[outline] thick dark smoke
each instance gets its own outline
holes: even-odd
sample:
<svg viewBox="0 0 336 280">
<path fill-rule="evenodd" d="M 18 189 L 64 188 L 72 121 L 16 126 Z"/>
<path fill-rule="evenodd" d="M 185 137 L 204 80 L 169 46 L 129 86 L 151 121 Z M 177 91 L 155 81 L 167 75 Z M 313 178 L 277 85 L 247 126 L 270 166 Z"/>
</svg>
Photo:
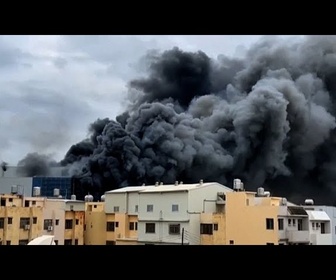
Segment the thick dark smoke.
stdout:
<svg viewBox="0 0 336 280">
<path fill-rule="evenodd" d="M 313 197 L 317 203 L 335 204 L 336 178 L 336 108 L 335 104 L 336 90 L 336 36 L 313 36 L 294 42 L 271 37 L 255 44 L 241 60 L 222 56 L 215 61 L 202 52 L 190 53 L 177 48 L 159 53 L 151 53 L 148 57 L 149 65 L 147 78 L 129 81 L 132 106 L 114 120 L 99 120 L 91 126 L 91 138 L 72 146 L 61 164 L 70 166 L 74 176 L 78 177 L 82 187 L 97 195 L 109 190 L 129 185 L 153 184 L 157 181 L 171 183 L 177 180 L 187 183 L 194 183 L 201 179 L 205 181 L 217 181 L 231 187 L 233 178 L 242 178 L 248 191 L 263 186 L 271 191 L 273 195 L 284 196 L 299 204 L 307 197 Z"/>
<path fill-rule="evenodd" d="M 18 162 L 18 167 L 17 172 L 19 176 L 27 177 L 40 176 L 48 176 L 50 173 L 50 168 L 58 166 L 59 164 L 49 157 L 49 156 L 36 153 L 29 153 L 23 159 Z"/>
<path fill-rule="evenodd" d="M 4 173 L 7 169 L 8 163 L 3 161 L 1 164 L 1 168 Z"/>
</svg>

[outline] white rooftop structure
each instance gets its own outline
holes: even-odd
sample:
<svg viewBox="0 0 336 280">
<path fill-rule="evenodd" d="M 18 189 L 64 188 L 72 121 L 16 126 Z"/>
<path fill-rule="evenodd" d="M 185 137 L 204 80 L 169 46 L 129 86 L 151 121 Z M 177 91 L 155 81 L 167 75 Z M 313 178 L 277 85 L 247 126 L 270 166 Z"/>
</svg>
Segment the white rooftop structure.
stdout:
<svg viewBox="0 0 336 280">
<path fill-rule="evenodd" d="M 27 245 L 56 245 L 56 243 L 54 241 L 54 236 L 52 235 L 43 235 L 41 236 L 36 238 L 30 241 Z"/>
</svg>

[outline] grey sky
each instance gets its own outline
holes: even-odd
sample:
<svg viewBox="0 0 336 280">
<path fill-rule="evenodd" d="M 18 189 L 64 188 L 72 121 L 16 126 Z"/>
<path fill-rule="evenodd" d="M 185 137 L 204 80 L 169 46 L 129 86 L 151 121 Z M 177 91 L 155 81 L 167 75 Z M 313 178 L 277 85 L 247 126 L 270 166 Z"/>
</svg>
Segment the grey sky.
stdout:
<svg viewBox="0 0 336 280">
<path fill-rule="evenodd" d="M 113 118 L 123 111 L 125 99 L 127 93 L 126 84 L 130 79 L 142 74 L 139 67 L 140 58 L 149 50 L 154 49 L 164 50 L 177 46 L 184 50 L 192 51 L 203 50 L 208 56 L 216 58 L 220 54 L 231 56 L 242 55 L 247 48 L 261 37 L 257 35 L 249 36 L 170 36 L 103 36 L 0 36 L 0 116 L 1 120 L 0 125 L 1 130 L 0 139 L 0 161 L 6 161 L 13 166 L 28 153 L 35 152 L 52 155 L 55 160 L 61 160 L 69 147 L 86 137 L 89 124 L 99 118 Z"/>
</svg>

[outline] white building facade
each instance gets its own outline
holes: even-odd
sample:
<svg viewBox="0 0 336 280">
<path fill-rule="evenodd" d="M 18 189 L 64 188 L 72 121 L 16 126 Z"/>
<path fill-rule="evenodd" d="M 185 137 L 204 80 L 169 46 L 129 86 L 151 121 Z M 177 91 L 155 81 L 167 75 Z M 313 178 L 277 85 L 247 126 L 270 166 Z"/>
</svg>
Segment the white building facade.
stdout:
<svg viewBox="0 0 336 280">
<path fill-rule="evenodd" d="M 190 184 L 176 183 L 172 185 L 159 185 L 151 186 L 139 192 L 138 235 L 138 242 L 141 244 L 163 244 L 200 245 L 200 213 L 211 213 L 216 212 L 216 201 L 218 201 L 218 193 L 224 193 L 234 191 L 218 183 L 204 183 L 201 181 L 197 184 Z"/>
</svg>

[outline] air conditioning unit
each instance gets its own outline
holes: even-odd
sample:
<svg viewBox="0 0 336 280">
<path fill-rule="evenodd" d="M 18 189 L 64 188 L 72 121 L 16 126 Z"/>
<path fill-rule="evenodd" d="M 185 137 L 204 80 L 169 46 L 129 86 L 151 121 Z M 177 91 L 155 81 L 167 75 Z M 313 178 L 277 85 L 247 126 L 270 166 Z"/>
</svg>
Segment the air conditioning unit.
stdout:
<svg viewBox="0 0 336 280">
<path fill-rule="evenodd" d="M 46 230 L 51 231 L 53 230 L 53 227 L 52 226 L 48 226 L 48 229 Z"/>
<path fill-rule="evenodd" d="M 25 231 L 26 230 L 29 230 L 30 229 L 30 225 L 28 224 L 24 226 Z"/>
</svg>

